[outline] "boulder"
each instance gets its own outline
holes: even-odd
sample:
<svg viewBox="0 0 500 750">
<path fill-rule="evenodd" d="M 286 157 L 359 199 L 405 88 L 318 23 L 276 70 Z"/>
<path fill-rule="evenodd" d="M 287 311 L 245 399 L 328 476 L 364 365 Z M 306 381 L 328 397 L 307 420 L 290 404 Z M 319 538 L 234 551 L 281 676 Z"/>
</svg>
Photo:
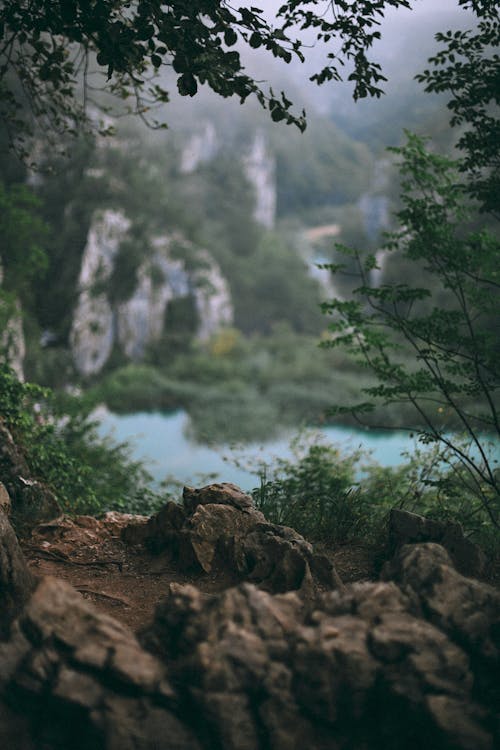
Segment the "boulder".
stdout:
<svg viewBox="0 0 500 750">
<path fill-rule="evenodd" d="M 456 522 L 443 522 L 431 519 L 400 509 L 392 509 L 390 514 L 389 527 L 390 548 L 392 555 L 405 544 L 428 542 L 434 542 L 442 545 L 447 549 L 459 571 L 467 575 L 481 575 L 484 571 L 486 560 L 485 556 L 480 547 L 465 536 L 461 525 Z"/>
<path fill-rule="evenodd" d="M 219 483 L 196 489 L 184 487 L 182 506 L 170 501 L 145 524 L 134 522 L 123 530 L 122 539 L 130 544 L 145 543 L 153 552 L 166 554 L 184 571 L 211 573 L 214 569 L 227 571 L 241 580 L 249 580 L 274 593 L 299 590 L 308 597 L 316 586 L 332 588 L 342 585 L 331 561 L 324 555 L 315 554 L 311 544 L 292 529 L 267 522 L 261 512 L 255 508 L 252 498 L 235 485 L 228 483 Z"/>
<path fill-rule="evenodd" d="M 228 505 L 240 510 L 254 513 L 260 513 L 256 510 L 251 496 L 245 493 L 237 486 L 231 483 L 216 483 L 197 489 L 188 487 L 184 487 L 183 492 L 183 504 L 186 511 L 191 514 L 199 505 L 214 504 Z M 259 514 L 263 521 L 263 516 Z"/>
<path fill-rule="evenodd" d="M 10 496 L 7 490 L 1 481 L 0 483 L 0 511 L 4 513 L 5 515 L 9 516 L 11 512 L 12 506 Z"/>
<path fill-rule="evenodd" d="M 0 508 L 0 639 L 8 633 L 12 621 L 21 610 L 33 591 L 35 584 L 35 580 L 28 568 L 14 532 L 5 513 Z"/>
<path fill-rule="evenodd" d="M 498 737 L 498 705 L 476 689 L 480 669 L 485 669 L 437 622 L 427 620 L 412 590 L 404 591 L 392 581 L 356 584 L 305 601 L 295 592 L 272 595 L 246 582 L 215 597 L 204 595 L 194 587 L 172 583 L 167 598 L 158 608 L 153 626 L 141 636 L 142 643 L 167 665 L 172 679 L 192 707 L 195 727 L 204 747 L 221 747 L 227 750 L 291 750 L 306 747 L 315 750 L 348 748 L 352 750 L 398 750 L 402 747 L 447 750 L 492 750 Z"/>
<path fill-rule="evenodd" d="M 199 750 L 200 746 L 196 737 L 177 714 L 177 698 L 168 678 L 166 667 L 157 658 L 142 649 L 132 632 L 111 618 L 98 613 L 74 590 L 64 582 L 48 578 L 41 582 L 18 620 L 10 641 L 0 645 L 0 715 L 3 719 L 2 734 L 12 748 L 46 748 L 52 750 L 65 750 L 69 747 L 79 750 L 151 750 L 156 747 L 162 750 Z"/>
</svg>

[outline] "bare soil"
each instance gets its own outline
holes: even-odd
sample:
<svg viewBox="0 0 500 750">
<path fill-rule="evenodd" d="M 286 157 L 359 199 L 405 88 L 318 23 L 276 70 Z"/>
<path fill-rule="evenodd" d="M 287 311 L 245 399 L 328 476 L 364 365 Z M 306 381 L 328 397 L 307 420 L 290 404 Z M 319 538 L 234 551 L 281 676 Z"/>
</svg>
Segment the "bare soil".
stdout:
<svg viewBox="0 0 500 750">
<path fill-rule="evenodd" d="M 165 555 L 153 555 L 143 547 L 130 547 L 121 541 L 121 531 L 133 518 L 128 514 L 108 513 L 101 520 L 86 515 L 72 518 L 64 516 L 36 527 L 30 538 L 21 543 L 32 573 L 41 576 L 52 576 L 67 581 L 102 612 L 110 615 L 125 623 L 137 632 L 150 623 L 157 605 L 165 595 L 170 582 L 194 584 L 209 597 L 237 583 L 237 577 L 228 570 L 215 570 L 208 574 L 188 575 L 178 570 Z M 333 551 L 321 550 L 330 554 L 344 583 L 375 578 L 372 555 L 365 547 L 345 546 Z"/>
</svg>

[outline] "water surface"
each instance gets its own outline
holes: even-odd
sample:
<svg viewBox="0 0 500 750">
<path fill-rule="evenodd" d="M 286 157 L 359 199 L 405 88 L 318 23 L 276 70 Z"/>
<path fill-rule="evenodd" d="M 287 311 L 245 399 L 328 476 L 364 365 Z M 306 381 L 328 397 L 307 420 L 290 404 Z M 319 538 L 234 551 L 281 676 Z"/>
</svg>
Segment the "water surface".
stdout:
<svg viewBox="0 0 500 750">
<path fill-rule="evenodd" d="M 157 484 L 169 476 L 185 484 L 197 485 L 215 480 L 233 482 L 248 491 L 259 485 L 259 471 L 257 465 L 259 461 L 271 462 L 273 458 L 292 458 L 290 441 L 297 433 L 292 431 L 284 432 L 280 438 L 265 442 L 255 442 L 242 445 L 229 445 L 211 446 L 198 443 L 189 437 L 189 418 L 185 411 L 179 410 L 171 413 L 143 412 L 127 415 L 116 415 L 101 407 L 93 416 L 100 421 L 99 432 L 104 435 L 111 435 L 118 441 L 130 441 L 133 446 L 133 457 L 143 460 Z M 401 431 L 382 432 L 358 430 L 352 427 L 324 426 L 315 430 L 329 442 L 340 448 L 342 452 L 349 453 L 360 448 L 370 452 L 374 460 L 384 466 L 395 466 L 403 462 L 402 452 L 415 450 L 416 439 Z"/>
</svg>

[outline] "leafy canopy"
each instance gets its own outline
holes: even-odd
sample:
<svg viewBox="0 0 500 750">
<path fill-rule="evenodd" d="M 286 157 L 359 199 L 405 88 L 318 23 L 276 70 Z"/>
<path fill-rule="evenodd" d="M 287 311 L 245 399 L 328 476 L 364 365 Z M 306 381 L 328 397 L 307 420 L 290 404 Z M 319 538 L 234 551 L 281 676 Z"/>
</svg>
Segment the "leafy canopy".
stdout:
<svg viewBox="0 0 500 750">
<path fill-rule="evenodd" d="M 268 90 L 246 73 L 239 50 L 246 48 L 260 49 L 288 63 L 294 58 L 303 61 L 307 45 L 295 35 L 310 29 L 318 41 L 327 45 L 326 64 L 310 78 L 317 83 L 341 79 L 341 69 L 347 65 L 348 79 L 354 83 L 354 98 L 381 95 L 380 81 L 385 80 L 380 67 L 368 54 L 373 42 L 380 37 L 379 24 L 386 7 L 410 7 L 410 0 L 367 0 L 327 2 L 323 0 L 285 0 L 272 24 L 257 6 L 236 7 L 220 0 L 178 0 L 168 3 L 155 0 L 4 0 L 0 8 L 0 103 L 3 118 L 9 129 L 12 143 L 26 156 L 26 134 L 36 122 L 47 133 L 74 132 L 85 118 L 87 107 L 95 100 L 95 85 L 91 74 L 95 69 L 106 76 L 105 90 L 125 101 L 128 110 L 144 117 L 152 106 L 169 101 L 159 73 L 164 66 L 174 71 L 179 94 L 193 97 L 204 83 L 222 97 L 238 96 L 242 103 L 253 94 L 275 121 L 284 121 L 305 129 L 305 113 L 294 114 L 287 96 Z"/>
<path fill-rule="evenodd" d="M 346 345 L 377 378 L 377 385 L 363 389 L 366 400 L 351 407 L 337 407 L 336 413 L 354 413 L 360 420 L 378 404 L 410 404 L 413 408 L 413 422 L 408 429 L 419 431 L 423 442 L 439 442 L 452 453 L 461 476 L 463 488 L 480 499 L 482 510 L 497 529 L 500 525 L 500 474 L 497 465 L 500 430 L 500 351 L 497 324 L 500 305 L 499 236 L 470 224 L 470 203 L 465 186 L 459 182 L 458 163 L 428 151 L 422 139 L 408 133 L 407 145 L 394 150 L 401 158 L 402 190 L 402 209 L 397 215 L 401 228 L 387 235 L 386 244 L 377 256 L 338 246 L 339 250 L 354 259 L 359 283 L 350 299 L 335 299 L 323 305 L 324 312 L 333 316 L 332 330 L 334 334 L 327 346 Z M 403 258 L 408 268 L 405 280 L 377 282 L 381 258 L 387 268 L 394 253 Z M 468 449 L 453 434 L 457 429 L 467 437 Z M 488 448 L 488 434 L 497 442 L 495 451 Z M 342 272 L 342 263 L 330 268 L 337 273 Z"/>
</svg>

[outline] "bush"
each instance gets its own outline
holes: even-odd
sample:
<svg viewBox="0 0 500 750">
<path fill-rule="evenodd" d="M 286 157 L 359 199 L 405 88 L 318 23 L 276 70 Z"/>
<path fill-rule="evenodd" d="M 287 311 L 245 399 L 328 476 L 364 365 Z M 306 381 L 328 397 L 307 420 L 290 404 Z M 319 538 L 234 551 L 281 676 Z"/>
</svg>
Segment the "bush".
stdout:
<svg viewBox="0 0 500 750">
<path fill-rule="evenodd" d="M 170 410 L 186 405 L 195 394 L 196 386 L 166 377 L 153 367 L 145 365 L 126 365 L 108 376 L 90 392 L 89 399 L 95 403 L 104 402 L 114 413 L 129 413 L 135 411 Z"/>
<path fill-rule="evenodd" d="M 252 493 L 257 506 L 271 522 L 291 526 L 309 539 L 334 544 L 355 542 L 381 549 L 387 542 L 386 525 L 389 509 L 399 507 L 435 519 L 460 522 L 468 536 L 495 555 L 499 555 L 499 538 L 464 466 L 455 460 L 453 450 L 444 450 L 435 445 L 416 447 L 412 454 L 404 454 L 405 462 L 395 467 L 382 467 L 371 460 L 369 455 L 361 450 L 345 455 L 337 447 L 320 441 L 313 434 L 313 441 L 300 435 L 291 443 L 292 459 L 278 459 L 272 464 L 260 462 L 257 468 L 261 478 L 260 486 Z M 471 445 L 461 440 L 463 452 L 469 450 Z"/>
<path fill-rule="evenodd" d="M 364 455 L 360 450 L 348 456 L 342 454 L 339 448 L 320 442 L 309 444 L 300 436 L 292 444 L 293 460 L 279 459 L 272 468 L 264 463 L 260 465 L 261 485 L 252 492 L 256 504 L 269 521 L 292 527 L 311 540 L 332 543 L 343 543 L 373 535 L 384 514 L 382 506 L 373 506 L 365 493 L 361 491 L 357 477 L 360 471 L 360 462 Z"/>
<path fill-rule="evenodd" d="M 51 392 L 36 385 L 21 383 L 9 369 L 2 365 L 0 369 L 0 412 L 3 422 L 12 434 L 17 446 L 24 455 L 33 477 L 50 487 L 55 494 L 62 509 L 70 513 L 97 513 L 112 509 L 144 513 L 160 506 L 166 499 L 151 489 L 151 478 L 142 463 L 131 459 L 128 443 L 115 443 L 98 435 L 95 424 L 82 414 L 81 406 L 75 400 L 69 405 L 67 398 L 64 410 L 57 403 Z"/>
</svg>

